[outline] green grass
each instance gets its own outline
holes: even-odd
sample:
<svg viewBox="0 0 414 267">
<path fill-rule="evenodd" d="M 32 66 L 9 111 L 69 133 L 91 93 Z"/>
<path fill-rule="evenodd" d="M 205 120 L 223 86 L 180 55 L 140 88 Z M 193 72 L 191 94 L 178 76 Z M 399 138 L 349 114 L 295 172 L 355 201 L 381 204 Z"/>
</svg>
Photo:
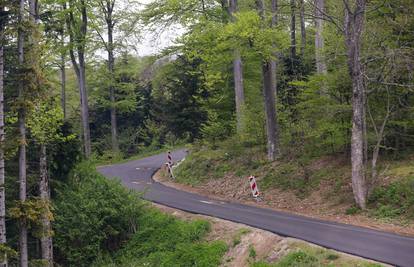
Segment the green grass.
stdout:
<svg viewBox="0 0 414 267">
<path fill-rule="evenodd" d="M 170 151 L 181 149 L 186 147 L 186 145 L 180 144 L 181 145 L 171 146 L 165 146 L 165 147 L 153 150 L 153 149 L 148 150 L 144 150 L 140 153 L 136 155 L 125 158 L 120 154 L 107 153 L 93 160 L 94 162 L 97 166 L 101 166 L 113 164 L 124 163 L 131 161 L 137 160 L 148 157 L 156 155 Z"/>
<path fill-rule="evenodd" d="M 251 267 L 381 267 L 382 265 L 342 256 L 332 251 L 324 249 L 311 247 L 302 245 L 300 248 L 290 252 L 275 263 L 268 263 L 264 261 L 254 262 L 256 263 L 251 264 Z"/>
<path fill-rule="evenodd" d="M 324 168 L 312 171 L 309 170 L 306 165 L 300 164 L 295 160 L 286 160 L 282 159 L 275 165 L 267 161 L 262 146 L 244 148 L 240 148 L 235 144 L 236 149 L 225 142 L 220 148 L 212 149 L 196 147 L 192 151 L 183 164 L 175 170 L 176 177 L 178 182 L 191 185 L 196 186 L 211 179 L 219 179 L 229 174 L 241 177 L 255 175 L 263 177 L 260 182 L 260 185 L 263 190 L 277 188 L 293 191 L 297 195 L 303 197 L 309 194 L 313 189 L 317 187 L 322 179 L 328 179 L 338 172 L 335 167 L 331 168 Z"/>
<path fill-rule="evenodd" d="M 247 234 L 251 232 L 251 230 L 246 228 L 243 228 L 239 230 L 233 238 L 232 245 L 234 247 L 240 244 L 241 242 L 241 240 L 242 236 Z"/>
<path fill-rule="evenodd" d="M 202 220 L 187 222 L 182 221 L 153 209 L 149 209 L 145 214 L 139 218 L 139 224 L 140 228 L 136 234 L 128 241 L 122 249 L 118 251 L 112 259 L 103 258 L 95 262 L 94 266 L 152 266 L 156 267 L 160 266 L 196 266 L 209 267 L 218 266 L 221 262 L 223 255 L 227 251 L 227 247 L 225 243 L 220 241 L 209 243 L 202 240 L 210 230 L 210 223 L 206 221 Z"/>
</svg>

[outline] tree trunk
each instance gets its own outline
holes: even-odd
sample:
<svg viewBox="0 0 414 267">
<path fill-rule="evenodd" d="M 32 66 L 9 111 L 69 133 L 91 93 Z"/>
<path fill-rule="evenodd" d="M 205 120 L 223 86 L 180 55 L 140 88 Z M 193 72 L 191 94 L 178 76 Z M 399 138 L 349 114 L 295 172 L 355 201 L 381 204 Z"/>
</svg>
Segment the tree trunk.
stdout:
<svg viewBox="0 0 414 267">
<path fill-rule="evenodd" d="M 42 214 L 42 230 L 41 245 L 41 249 L 42 259 L 46 261 L 48 267 L 53 266 L 53 246 L 51 234 L 52 230 L 51 227 L 51 223 L 48 214 Z M 40 196 L 43 201 L 49 205 L 50 201 L 50 193 L 48 176 L 47 163 L 47 153 L 45 144 L 41 144 L 40 149 L 40 182 L 39 186 L 40 192 Z"/>
<path fill-rule="evenodd" d="M 316 69 L 318 74 L 322 74 L 323 75 L 327 74 L 327 69 L 324 54 L 323 52 L 324 48 L 323 25 L 324 22 L 323 17 L 324 12 L 325 8 L 325 0 L 315 0 L 315 53 Z"/>
<path fill-rule="evenodd" d="M 278 94 L 277 85 L 277 60 L 276 62 L 277 56 L 278 55 L 274 54 L 274 59 L 270 60 L 271 68 L 271 76 L 272 80 L 271 82 L 273 87 L 274 95 L 273 93 L 274 103 L 274 113 L 275 117 L 274 121 L 275 127 L 275 157 L 278 157 L 280 154 L 280 139 L 279 132 L 280 134 L 280 129 L 278 121 L 277 104 L 277 98 Z M 272 28 L 276 27 L 277 23 L 277 18 L 278 18 L 277 14 L 278 10 L 278 1 L 276 0 L 272 0 L 271 3 L 271 10 L 272 14 L 271 25 Z"/>
<path fill-rule="evenodd" d="M 5 170 L 4 149 L 5 135 L 4 112 L 4 56 L 3 52 L 4 38 L 4 32 L 3 23 L 4 22 L 0 21 L 0 245 L 6 245 L 6 225 L 5 216 L 6 212 L 5 199 Z M 0 267 L 4 267 L 7 266 L 7 256 L 7 254 L 0 255 Z M 0 7 L 0 13 L 3 13 L 5 7 Z"/>
<path fill-rule="evenodd" d="M 267 153 L 269 161 L 274 161 L 279 154 L 279 147 L 277 137 L 276 119 L 275 102 L 274 80 L 273 76 L 274 74 L 274 70 L 272 62 L 262 62 L 263 82 L 263 91 L 265 111 L 266 121 L 267 143 Z"/>
<path fill-rule="evenodd" d="M 301 34 L 301 54 L 302 58 L 304 57 L 306 45 L 306 34 L 305 15 L 305 5 L 304 0 L 300 0 L 300 16 Z"/>
<path fill-rule="evenodd" d="M 82 128 L 83 132 L 84 152 L 86 157 L 89 158 L 91 154 L 91 144 L 90 135 L 89 116 L 88 97 L 86 85 L 86 71 L 85 60 L 83 51 L 78 51 L 79 67 L 79 74 L 78 78 L 79 80 L 79 89 L 81 104 L 81 110 Z"/>
<path fill-rule="evenodd" d="M 66 101 L 66 58 L 65 53 L 63 50 L 61 53 L 61 62 L 60 66 L 61 70 L 61 105 L 64 117 L 65 122 L 67 118 Z M 62 37 L 61 35 L 62 41 L 62 50 L 64 46 L 64 35 L 62 31 Z"/>
<path fill-rule="evenodd" d="M 349 70 L 352 81 L 352 91 L 353 95 L 352 100 L 352 107 L 353 111 L 352 120 L 351 157 L 352 169 L 352 184 L 355 201 L 360 208 L 364 209 L 366 208 L 367 186 L 365 174 L 364 153 L 364 91 L 365 91 L 361 64 L 360 59 L 361 35 L 362 34 L 366 3 L 365 0 L 356 0 L 355 10 L 351 11 L 351 6 L 349 1 L 344 1 L 345 5 L 345 35 Z"/>
<path fill-rule="evenodd" d="M 277 97 L 278 93 L 277 86 L 277 80 L 276 76 L 277 72 L 277 60 L 276 62 L 277 55 L 275 54 L 273 59 L 272 59 L 270 63 L 271 65 L 271 75 L 274 94 L 273 93 L 274 103 L 274 113 L 275 117 L 274 121 L 275 127 L 275 147 L 276 145 L 275 153 L 275 157 L 278 157 L 280 154 L 280 142 L 279 138 L 280 129 L 278 121 L 277 108 Z M 272 28 L 276 27 L 277 23 L 277 20 L 278 4 L 277 0 L 272 0 L 271 3 L 271 9 L 272 15 L 271 26 Z"/>
<path fill-rule="evenodd" d="M 89 158 L 91 154 L 91 145 L 90 134 L 89 117 L 88 98 L 86 86 L 86 81 L 85 68 L 86 68 L 84 55 L 87 30 L 87 14 L 85 1 L 81 0 L 80 3 L 81 20 L 79 26 L 72 10 L 75 6 L 71 5 L 66 20 L 71 46 L 70 45 L 69 53 L 74 70 L 77 77 L 80 97 L 81 111 L 82 129 L 84 152 L 85 156 Z M 73 47 L 77 48 L 78 63 L 76 59 Z M 62 8 L 66 10 L 65 3 Z M 68 3 L 73 4 L 73 1 Z M 76 34 L 77 38 L 74 38 Z"/>
<path fill-rule="evenodd" d="M 265 112 L 266 122 L 267 144 L 267 153 L 269 161 L 274 161 L 279 153 L 279 148 L 277 143 L 276 126 L 275 98 L 275 85 L 276 81 L 275 76 L 275 67 L 276 65 L 274 61 L 264 60 L 262 63 L 263 85 L 263 91 Z M 265 21 L 265 5 L 264 0 L 257 0 L 256 2 L 258 11 L 262 20 Z"/>
<path fill-rule="evenodd" d="M 243 131 L 244 125 L 244 119 L 243 112 L 245 101 L 244 93 L 243 76 L 243 66 L 241 57 L 240 52 L 237 48 L 234 52 L 233 68 L 234 76 L 235 99 L 236 108 L 237 126 L 237 132 L 240 133 Z"/>
<path fill-rule="evenodd" d="M 241 57 L 239 49 L 235 49 L 234 52 L 233 66 L 234 80 L 235 100 L 236 108 L 237 128 L 237 132 L 240 133 L 243 131 L 244 125 L 244 119 L 243 112 L 245 101 L 244 91 L 243 74 L 243 66 Z M 233 21 L 235 20 L 234 13 L 237 12 L 237 0 L 229 0 L 228 12 L 230 16 Z"/>
<path fill-rule="evenodd" d="M 296 5 L 295 0 L 290 0 L 291 16 L 290 36 L 291 41 L 290 54 L 292 64 L 294 64 L 294 63 L 296 59 Z"/>
<path fill-rule="evenodd" d="M 119 147 L 117 133 L 117 123 L 115 102 L 115 89 L 113 84 L 115 79 L 114 66 L 115 63 L 114 52 L 113 31 L 114 23 L 112 19 L 113 8 L 113 4 L 110 0 L 106 0 L 106 19 L 108 31 L 108 42 L 107 47 L 108 51 L 108 69 L 111 81 L 109 90 L 110 92 L 110 102 L 111 106 L 110 110 L 111 122 L 111 130 L 112 148 L 113 152 L 119 152 Z"/>
<path fill-rule="evenodd" d="M 24 105 L 20 104 L 18 111 L 18 121 L 20 138 L 19 143 L 19 198 L 22 202 L 26 201 L 26 184 L 27 180 L 26 175 L 26 123 L 25 121 L 26 117 L 26 113 Z M 19 232 L 19 237 L 20 267 L 27 267 L 28 265 L 27 231 L 27 223 L 25 219 L 22 219 L 19 224 L 20 227 Z M 25 35 L 22 27 L 19 27 L 18 34 L 18 61 L 21 68 L 24 64 L 24 43 Z M 25 4 L 25 0 L 20 0 L 19 7 L 19 24 L 21 25 L 24 20 Z M 20 78 L 18 84 L 18 97 L 21 103 L 24 98 L 24 83 L 22 78 Z"/>
</svg>

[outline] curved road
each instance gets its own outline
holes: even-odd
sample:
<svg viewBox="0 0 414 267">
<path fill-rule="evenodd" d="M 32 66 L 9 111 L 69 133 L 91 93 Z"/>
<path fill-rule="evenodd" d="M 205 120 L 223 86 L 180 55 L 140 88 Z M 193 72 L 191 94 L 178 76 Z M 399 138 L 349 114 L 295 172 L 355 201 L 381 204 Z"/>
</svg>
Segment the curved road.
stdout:
<svg viewBox="0 0 414 267">
<path fill-rule="evenodd" d="M 144 198 L 153 202 L 193 213 L 207 215 L 241 223 L 273 232 L 279 235 L 293 237 L 333 249 L 397 266 L 414 267 L 414 238 L 354 226 L 308 218 L 296 215 L 235 203 L 212 200 L 199 195 L 174 189 L 153 181 L 151 176 L 166 162 L 166 153 L 117 165 L 99 167 L 98 170 L 108 178 L 118 177 L 124 186 L 140 191 L 145 191 Z M 173 152 L 173 160 L 181 160 L 186 154 L 184 149 Z"/>
</svg>

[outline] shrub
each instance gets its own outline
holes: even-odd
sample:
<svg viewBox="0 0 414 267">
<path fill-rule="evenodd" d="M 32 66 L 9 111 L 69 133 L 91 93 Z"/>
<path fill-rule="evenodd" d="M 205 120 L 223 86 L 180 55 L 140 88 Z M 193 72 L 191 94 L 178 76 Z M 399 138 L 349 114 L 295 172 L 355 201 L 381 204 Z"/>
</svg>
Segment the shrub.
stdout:
<svg viewBox="0 0 414 267">
<path fill-rule="evenodd" d="M 211 244 L 201 241 L 210 230 L 210 224 L 206 221 L 201 221 L 185 222 L 168 215 L 163 214 L 157 210 L 149 209 L 139 219 L 140 229 L 131 239 L 116 255 L 114 266 L 163 266 L 167 267 L 172 266 L 218 266 L 227 248 L 223 242 L 215 242 Z"/>
<path fill-rule="evenodd" d="M 405 216 L 409 218 L 414 218 L 414 177 L 410 177 L 399 181 L 394 182 L 389 185 L 385 186 L 381 186 L 374 189 L 369 199 L 369 204 L 374 210 L 374 215 L 381 217 L 391 218 L 399 216 Z"/>
<path fill-rule="evenodd" d="M 138 219 L 142 213 L 143 202 L 138 199 L 138 195 L 129 192 L 117 181 L 107 179 L 98 173 L 92 164 L 85 162 L 78 165 L 73 171 L 68 184 L 59 188 L 56 200 L 54 203 L 55 212 L 54 233 L 55 231 L 54 241 L 57 260 L 65 266 L 88 266 L 102 253 L 115 251 L 135 232 L 138 226 Z"/>
<path fill-rule="evenodd" d="M 306 267 L 315 266 L 319 266 L 317 258 L 303 251 L 295 251 L 297 252 L 292 252 L 290 253 L 279 262 L 278 261 L 278 266 L 282 267 L 293 266 L 302 266 Z"/>
</svg>

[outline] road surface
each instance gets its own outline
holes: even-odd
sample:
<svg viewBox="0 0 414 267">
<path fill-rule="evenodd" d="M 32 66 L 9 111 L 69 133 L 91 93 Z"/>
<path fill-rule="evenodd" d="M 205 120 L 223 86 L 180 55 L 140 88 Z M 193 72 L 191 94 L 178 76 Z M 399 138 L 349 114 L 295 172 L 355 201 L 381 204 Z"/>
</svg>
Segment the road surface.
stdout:
<svg viewBox="0 0 414 267">
<path fill-rule="evenodd" d="M 152 180 L 153 175 L 166 161 L 166 153 L 117 165 L 99 167 L 98 170 L 108 178 L 118 177 L 123 185 L 129 188 L 145 192 L 144 198 L 150 201 L 189 212 L 216 217 L 248 225 L 275 233 L 284 236 L 292 237 L 310 242 L 328 248 L 397 266 L 414 267 L 414 238 L 369 229 L 355 226 L 320 220 L 305 217 L 241 204 L 214 200 L 195 194 L 168 187 Z M 186 153 L 184 149 L 173 152 L 173 159 L 177 161 L 182 159 Z"/>
</svg>

